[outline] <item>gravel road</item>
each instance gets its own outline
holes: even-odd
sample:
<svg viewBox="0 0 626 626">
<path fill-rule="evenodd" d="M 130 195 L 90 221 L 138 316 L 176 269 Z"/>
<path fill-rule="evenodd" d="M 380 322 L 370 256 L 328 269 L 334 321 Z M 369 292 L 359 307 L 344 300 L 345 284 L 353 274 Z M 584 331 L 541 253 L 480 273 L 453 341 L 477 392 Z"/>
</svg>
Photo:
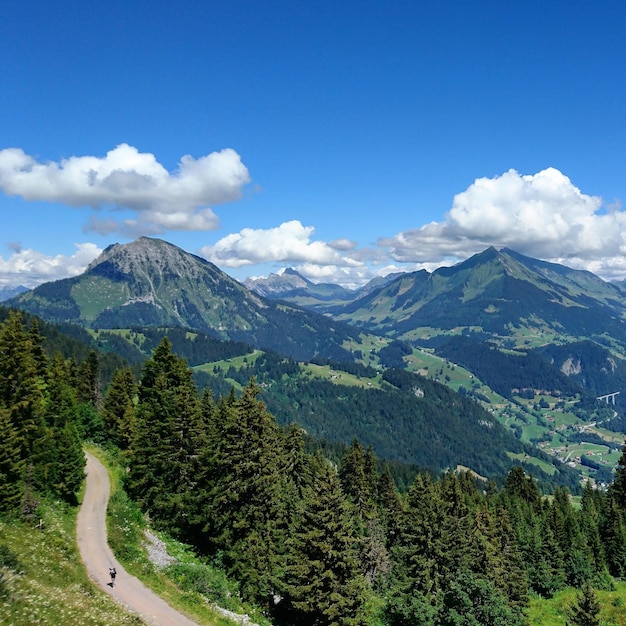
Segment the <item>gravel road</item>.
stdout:
<svg viewBox="0 0 626 626">
<path fill-rule="evenodd" d="M 106 522 L 106 511 L 110 490 L 109 478 L 106 468 L 92 455 L 87 453 L 87 477 L 84 498 L 77 517 L 77 533 L 79 550 L 84 563 L 92 580 L 131 612 L 135 613 L 147 624 L 159 626 L 199 626 L 197 624 L 172 608 L 163 600 L 134 577 L 129 575 L 115 558 L 107 543 Z M 115 567 L 117 571 L 115 587 L 110 586 L 109 567 Z"/>
</svg>

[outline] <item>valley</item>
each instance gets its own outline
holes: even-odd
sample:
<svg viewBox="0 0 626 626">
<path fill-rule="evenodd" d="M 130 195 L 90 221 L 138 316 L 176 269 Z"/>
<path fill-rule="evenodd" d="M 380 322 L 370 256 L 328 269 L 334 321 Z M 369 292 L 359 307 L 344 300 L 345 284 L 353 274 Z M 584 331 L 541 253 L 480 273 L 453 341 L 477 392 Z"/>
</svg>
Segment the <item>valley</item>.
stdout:
<svg viewBox="0 0 626 626">
<path fill-rule="evenodd" d="M 487 597 L 491 615 L 520 626 L 546 606 L 529 601 L 536 596 L 546 600 L 589 581 L 608 594 L 624 572 L 625 535 L 620 534 L 626 490 L 623 442 L 626 425 L 621 390 L 626 383 L 621 291 L 565 269 L 545 268 L 509 252 L 488 251 L 453 268 L 415 276 L 401 275 L 353 299 L 326 287 L 300 301 L 318 302 L 310 309 L 247 291 L 209 264 L 163 242 L 141 239 L 137 245 L 113 246 L 83 276 L 44 285 L 7 302 L 0 312 L 0 365 L 8 381 L 15 369 L 24 379 L 26 403 L 5 384 L 8 401 L 0 413 L 7 443 L 7 470 L 17 478 L 4 485 L 6 507 L 23 497 L 29 511 L 37 509 L 22 469 L 27 458 L 36 459 L 33 477 L 39 493 L 75 505 L 82 478 L 80 443 L 104 445 L 123 479 L 115 506 L 125 510 L 123 523 L 111 526 L 111 541 L 126 569 L 143 549 L 125 533 L 138 533 L 146 512 L 153 528 L 189 543 L 203 565 L 175 564 L 164 573 L 170 584 L 209 597 L 238 587 L 242 603 L 285 626 L 324 613 L 332 591 L 323 587 L 311 602 L 308 582 L 326 580 L 309 567 L 319 554 L 330 574 L 345 576 L 341 595 L 329 610 L 361 615 L 363 623 L 402 624 L 408 611 L 413 623 L 448 623 L 459 601 L 469 614 L 481 615 Z M 311 542 L 311 530 L 324 532 L 323 548 Z M 219 582 L 217 590 L 208 588 L 204 576 Z M 275 603 L 277 587 L 289 600 Z M 10 448 L 16 432 L 23 447 Z"/>
<path fill-rule="evenodd" d="M 243 388 L 252 375 L 260 382 L 263 396 L 280 423 L 295 421 L 315 435 L 346 446 L 355 435 L 383 458 L 426 466 L 437 472 L 448 467 L 442 460 L 435 463 L 391 434 L 380 438 L 383 430 L 393 428 L 374 399 L 376 394 L 393 395 L 383 372 L 398 368 L 444 386 L 476 406 L 474 420 L 492 420 L 501 427 L 504 449 L 488 451 L 489 456 L 504 454 L 510 464 L 520 463 L 540 480 L 573 483 L 569 469 L 583 479 L 604 484 L 610 480 L 626 429 L 626 395 L 609 408 L 596 398 L 626 387 L 625 293 L 620 285 L 607 283 L 591 274 L 525 257 L 513 251 L 490 249 L 456 265 L 429 272 L 394 274 L 353 291 L 329 284 L 315 284 L 290 271 L 241 285 L 209 263 L 163 241 L 143 237 L 130 244 L 109 246 L 82 276 L 43 285 L 6 302 L 51 322 L 80 324 L 90 332 L 94 346 L 105 354 L 118 354 L 137 369 L 166 333 L 179 354 L 187 359 L 201 388 L 210 385 L 216 394 Z M 296 394 L 307 396 L 311 393 L 328 397 L 322 410 L 336 417 L 314 421 L 293 407 L 304 406 Z M 462 436 L 449 427 L 444 439 Z M 499 460 L 497 473 L 501 479 L 506 470 Z M 320 411 L 305 400 L 312 414 Z M 452 464 L 467 465 L 467 457 Z M 356 389 L 368 399 L 357 399 Z M 341 387 L 354 390 L 342 395 Z M 480 474 L 486 468 L 471 467 Z"/>
</svg>

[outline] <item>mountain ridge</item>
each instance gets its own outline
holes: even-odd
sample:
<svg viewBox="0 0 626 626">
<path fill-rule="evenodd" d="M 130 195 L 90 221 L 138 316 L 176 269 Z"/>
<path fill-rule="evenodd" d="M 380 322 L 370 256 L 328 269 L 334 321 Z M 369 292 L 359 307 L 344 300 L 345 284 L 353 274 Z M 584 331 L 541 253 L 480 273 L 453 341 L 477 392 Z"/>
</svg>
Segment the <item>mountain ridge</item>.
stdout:
<svg viewBox="0 0 626 626">
<path fill-rule="evenodd" d="M 309 359 L 321 354 L 327 357 L 350 361 L 354 359 L 344 345 L 359 344 L 359 332 L 342 323 L 294 306 L 265 299 L 252 292 L 208 261 L 162 240 L 142 237 L 130 244 L 112 244 L 79 276 L 41 285 L 6 302 L 6 306 L 20 308 L 50 321 L 75 323 L 91 328 L 116 328 L 150 326 L 178 326 L 199 330 L 219 338 L 245 342 L 258 347 L 275 349 L 295 358 Z"/>
</svg>

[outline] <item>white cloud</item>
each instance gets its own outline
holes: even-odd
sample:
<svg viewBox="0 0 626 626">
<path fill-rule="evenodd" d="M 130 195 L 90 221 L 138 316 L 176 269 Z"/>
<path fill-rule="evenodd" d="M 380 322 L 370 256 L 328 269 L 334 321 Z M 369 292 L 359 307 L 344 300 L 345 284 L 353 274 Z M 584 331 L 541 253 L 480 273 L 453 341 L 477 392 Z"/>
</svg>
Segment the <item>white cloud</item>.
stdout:
<svg viewBox="0 0 626 626">
<path fill-rule="evenodd" d="M 499 248 L 505 246 L 527 255 L 594 271 L 606 278 L 625 275 L 623 258 L 626 253 L 626 215 L 617 205 L 606 210 L 601 198 L 584 194 L 563 174 L 555 168 L 549 168 L 532 175 L 521 175 L 512 169 L 496 178 L 479 178 L 463 192 L 455 196 L 450 210 L 442 222 L 435 222 L 379 240 L 379 246 L 386 249 L 395 261 L 402 262 L 447 264 L 470 256 L 491 245 Z"/>
<path fill-rule="evenodd" d="M 77 275 L 83 272 L 91 261 L 97 257 L 102 251 L 99 247 L 92 243 L 75 244 L 77 251 L 71 256 L 59 254 L 54 256 L 48 256 L 31 249 L 22 249 L 18 246 L 11 244 L 14 251 L 8 258 L 0 257 L 0 286 L 13 286 L 22 285 L 31 288 L 43 282 L 52 281 Z"/>
<path fill-rule="evenodd" d="M 297 219 L 269 229 L 258 229 L 246 228 L 237 233 L 231 234 L 221 239 L 213 245 L 204 247 L 199 251 L 204 257 L 218 265 L 233 268 L 271 262 L 282 262 L 290 264 L 305 263 L 312 263 L 316 265 L 361 265 L 359 262 L 342 253 L 346 247 L 346 240 L 341 240 L 338 246 L 319 241 L 310 241 L 315 227 L 303 226 Z"/>
<path fill-rule="evenodd" d="M 226 149 L 195 159 L 190 156 L 182 156 L 177 171 L 169 172 L 149 153 L 141 153 L 133 146 L 122 143 L 103 157 L 87 156 L 71 157 L 58 162 L 41 163 L 18 148 L 0 150 L 0 190 L 10 196 L 20 196 L 27 200 L 61 203 L 73 207 L 89 207 L 93 209 L 127 210 L 132 212 L 133 218 L 126 219 L 90 217 L 85 228 L 104 234 L 119 232 L 126 235 L 155 234 L 170 230 L 212 230 L 218 227 L 218 218 L 208 206 L 233 201 L 241 197 L 243 187 L 250 182 L 249 174 L 239 155 L 233 149 Z"/>
<path fill-rule="evenodd" d="M 311 226 L 304 226 L 296 219 L 268 229 L 255 229 L 247 228 L 223 238 L 211 246 L 206 246 L 200 249 L 199 254 L 221 267 L 234 268 L 266 264 L 279 264 L 292 267 L 305 277 L 315 282 L 331 282 L 351 288 L 364 283 L 375 275 L 366 263 L 372 261 L 378 252 L 365 249 L 357 249 L 356 242 L 343 238 L 328 242 L 316 241 L 312 240 L 315 228 Z"/>
</svg>

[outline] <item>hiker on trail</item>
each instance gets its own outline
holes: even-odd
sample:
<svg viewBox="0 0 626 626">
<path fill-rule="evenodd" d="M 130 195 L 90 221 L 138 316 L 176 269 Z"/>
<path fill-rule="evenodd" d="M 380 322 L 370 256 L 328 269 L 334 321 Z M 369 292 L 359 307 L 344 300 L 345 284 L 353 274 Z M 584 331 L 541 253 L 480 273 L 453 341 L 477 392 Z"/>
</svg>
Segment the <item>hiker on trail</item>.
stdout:
<svg viewBox="0 0 626 626">
<path fill-rule="evenodd" d="M 110 582 L 112 589 L 115 585 L 116 571 L 115 567 L 111 567 L 110 569 L 109 567 L 109 572 L 111 579 L 111 584 Z"/>
</svg>

